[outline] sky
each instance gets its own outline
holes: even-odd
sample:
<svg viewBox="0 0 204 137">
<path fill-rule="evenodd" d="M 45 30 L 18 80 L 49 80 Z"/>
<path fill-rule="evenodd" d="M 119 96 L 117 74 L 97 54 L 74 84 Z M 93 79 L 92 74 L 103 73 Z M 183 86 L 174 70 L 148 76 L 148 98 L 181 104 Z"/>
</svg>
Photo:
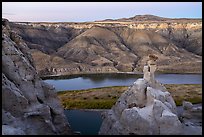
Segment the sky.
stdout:
<svg viewBox="0 0 204 137">
<path fill-rule="evenodd" d="M 11 20 L 9 21 L 30 22 L 81 22 L 101 20 L 107 19 L 111 19 L 128 18 L 133 16 L 138 15 L 150 14 L 163 17 L 176 18 L 202 18 L 202 2 L 2 2 L 2 17 Z"/>
</svg>

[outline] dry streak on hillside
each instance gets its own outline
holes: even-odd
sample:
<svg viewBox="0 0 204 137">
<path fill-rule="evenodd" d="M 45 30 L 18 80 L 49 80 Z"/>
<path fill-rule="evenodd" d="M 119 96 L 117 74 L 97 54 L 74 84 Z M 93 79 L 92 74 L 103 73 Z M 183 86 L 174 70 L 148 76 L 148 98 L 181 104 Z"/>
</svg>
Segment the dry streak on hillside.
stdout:
<svg viewBox="0 0 204 137">
<path fill-rule="evenodd" d="M 165 72 L 174 72 L 201 73 L 202 65 L 202 19 L 172 19 L 159 17 L 151 15 L 140 15 L 130 18 L 121 19 L 79 23 L 68 22 L 58 23 L 22 23 L 11 23 L 11 27 L 19 34 L 32 50 L 31 50 L 38 72 L 42 75 L 61 75 L 77 73 L 97 73 L 127 71 L 140 72 L 142 71 L 141 65 L 142 67 L 147 59 L 147 54 L 156 54 L 158 57 L 158 70 Z"/>
</svg>

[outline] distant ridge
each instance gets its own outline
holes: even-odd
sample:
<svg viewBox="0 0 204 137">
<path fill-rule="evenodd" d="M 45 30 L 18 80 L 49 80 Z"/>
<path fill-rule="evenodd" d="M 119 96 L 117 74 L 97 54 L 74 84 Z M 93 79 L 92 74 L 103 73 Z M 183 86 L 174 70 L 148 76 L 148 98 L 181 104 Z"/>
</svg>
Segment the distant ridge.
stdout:
<svg viewBox="0 0 204 137">
<path fill-rule="evenodd" d="M 153 15 L 146 14 L 148 15 L 137 15 L 133 17 L 129 18 L 126 18 L 118 19 L 118 21 L 163 21 L 171 19 L 169 18 L 165 18 Z"/>
<path fill-rule="evenodd" d="M 135 22 L 150 21 L 166 21 L 181 20 L 202 20 L 199 18 L 171 18 L 161 17 L 149 14 L 144 14 L 146 15 L 137 15 L 133 17 L 128 18 L 112 19 L 108 19 L 97 21 L 94 22 L 108 22 L 112 21 L 127 22 Z"/>
</svg>

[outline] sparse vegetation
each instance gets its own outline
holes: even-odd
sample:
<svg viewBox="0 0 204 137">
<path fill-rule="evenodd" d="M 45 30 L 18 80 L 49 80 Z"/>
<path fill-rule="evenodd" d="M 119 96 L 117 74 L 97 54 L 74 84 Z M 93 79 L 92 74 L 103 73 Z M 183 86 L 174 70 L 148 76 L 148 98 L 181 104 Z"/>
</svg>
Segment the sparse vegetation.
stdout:
<svg viewBox="0 0 204 137">
<path fill-rule="evenodd" d="M 58 92 L 58 95 L 64 108 L 67 109 L 110 109 L 115 103 L 122 93 L 128 89 L 128 87 L 126 86 L 114 86 L 112 87 L 94 88 L 92 89 L 82 90 L 62 91 Z M 183 100 L 192 102 L 193 103 L 201 103 L 202 101 L 202 85 L 200 84 L 166 84 L 165 86 L 167 89 L 171 94 L 174 99 L 177 106 L 182 105 Z"/>
<path fill-rule="evenodd" d="M 182 102 L 183 100 L 188 101 L 192 103 L 201 103 L 202 101 L 202 85 L 200 84 L 184 84 L 180 85 L 176 84 L 169 84 L 165 85 L 167 89 L 171 94 L 174 99 L 177 106 L 182 105 Z"/>
<path fill-rule="evenodd" d="M 128 89 L 128 87 L 124 86 L 116 86 L 112 87 L 96 88 L 84 90 L 83 90 L 61 91 L 57 93 L 61 101 L 64 108 L 67 109 L 80 109 L 108 109 L 112 107 L 115 103 L 119 97 L 124 91 Z"/>
</svg>

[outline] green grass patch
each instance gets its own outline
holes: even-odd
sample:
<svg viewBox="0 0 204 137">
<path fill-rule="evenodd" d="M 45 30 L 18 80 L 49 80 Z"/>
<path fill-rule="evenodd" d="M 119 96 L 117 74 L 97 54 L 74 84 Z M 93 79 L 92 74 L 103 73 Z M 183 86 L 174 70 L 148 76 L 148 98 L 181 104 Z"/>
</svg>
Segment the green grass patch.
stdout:
<svg viewBox="0 0 204 137">
<path fill-rule="evenodd" d="M 74 100 L 74 101 L 72 100 L 63 102 L 62 104 L 65 109 L 80 109 L 78 108 L 83 109 L 109 109 L 115 104 L 117 100 L 116 99 L 112 99 L 106 100 L 108 99 L 104 100 L 99 99 L 95 100 Z"/>
<path fill-rule="evenodd" d="M 188 101 L 194 104 L 198 103 L 202 103 L 202 85 L 200 84 L 165 84 L 165 86 L 167 89 L 171 94 L 177 106 L 183 105 L 182 104 L 183 101 Z"/>
<path fill-rule="evenodd" d="M 96 91 L 103 90 L 104 92 L 108 90 L 122 90 L 128 88 L 128 86 L 111 86 L 109 87 L 104 87 L 94 88 L 88 89 L 76 90 L 72 90 L 58 91 L 57 94 L 60 95 L 70 93 L 72 92 L 73 93 L 79 92 L 78 93 L 92 92 Z"/>
<path fill-rule="evenodd" d="M 193 104 L 202 103 L 202 97 L 191 97 L 187 98 L 181 97 L 175 97 L 177 98 L 173 97 L 175 102 L 177 106 L 181 106 L 183 101 L 188 101 L 192 103 Z"/>
<path fill-rule="evenodd" d="M 110 109 L 115 103 L 121 95 L 124 92 L 129 88 L 126 86 L 114 86 L 112 87 L 107 87 L 97 88 L 82 90 L 62 91 L 57 93 L 59 98 L 60 98 L 62 104 L 65 109 Z M 202 85 L 200 84 L 166 84 L 164 85 L 171 94 L 177 106 L 182 105 L 183 100 L 184 101 L 188 101 L 195 104 L 196 103 L 202 103 Z"/>
</svg>

